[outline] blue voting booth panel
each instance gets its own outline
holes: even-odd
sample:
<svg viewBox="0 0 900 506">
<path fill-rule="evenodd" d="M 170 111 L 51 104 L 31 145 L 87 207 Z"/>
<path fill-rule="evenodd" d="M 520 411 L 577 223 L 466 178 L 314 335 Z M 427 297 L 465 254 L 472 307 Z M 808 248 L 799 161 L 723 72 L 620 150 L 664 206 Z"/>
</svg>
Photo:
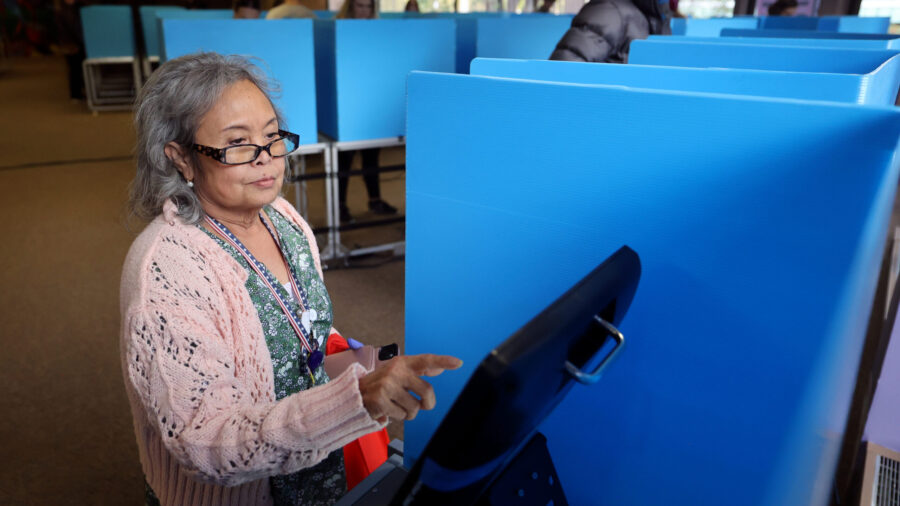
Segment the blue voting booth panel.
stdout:
<svg viewBox="0 0 900 506">
<path fill-rule="evenodd" d="M 185 10 L 183 7 L 173 6 L 145 6 L 139 7 L 139 12 L 143 34 L 144 45 L 146 53 L 148 57 L 161 57 L 160 30 L 160 26 L 157 20 L 157 15 L 175 14 Z"/>
<path fill-rule="evenodd" d="M 721 34 L 722 37 L 741 37 L 767 39 L 775 38 L 796 39 L 811 39 L 810 43 L 815 40 L 848 42 L 853 41 L 865 41 L 886 44 L 886 46 L 877 45 L 877 48 L 900 49 L 900 34 L 882 34 L 848 33 L 813 31 L 783 30 L 754 30 L 724 29 Z"/>
<path fill-rule="evenodd" d="M 164 44 L 162 39 L 163 27 L 164 21 L 170 19 L 183 19 L 187 20 L 216 19 L 224 20 L 233 18 L 233 11 L 229 9 L 182 9 L 178 10 L 163 10 L 156 13 L 156 29 L 158 45 L 154 53 L 164 60 Z"/>
<path fill-rule="evenodd" d="M 900 77 L 900 60 L 897 56 L 900 50 L 880 50 L 829 48 L 763 46 L 696 43 L 661 42 L 654 40 L 632 42 L 629 61 L 636 64 L 692 67 L 703 68 L 733 68 L 855 75 L 859 79 L 860 95 L 858 103 L 887 105 L 895 102 Z"/>
<path fill-rule="evenodd" d="M 134 26 L 130 6 L 108 6 L 96 5 L 81 8 L 80 13 L 85 45 L 86 56 L 89 59 L 132 57 L 136 55 Z"/>
<path fill-rule="evenodd" d="M 381 19 L 377 20 L 315 20 L 316 68 L 319 128 L 321 132 L 336 140 L 343 141 L 379 139 L 406 135 L 406 118 L 405 114 L 406 78 L 410 71 L 419 70 L 450 72 L 455 70 L 455 25 L 451 19 Z"/>
<path fill-rule="evenodd" d="M 421 13 L 411 12 L 380 12 L 379 17 L 383 19 L 400 19 L 417 18 L 421 16 Z"/>
<path fill-rule="evenodd" d="M 786 38 L 739 36 L 730 36 L 730 30 L 728 35 L 723 30 L 723 36 L 715 38 L 711 37 L 706 38 L 701 37 L 649 35 L 648 40 L 663 42 L 682 42 L 716 44 L 768 45 L 775 46 L 798 46 L 828 48 L 861 49 L 893 49 L 896 45 L 896 49 L 900 49 L 900 39 L 884 39 L 880 40 L 866 39 L 807 38 Z"/>
<path fill-rule="evenodd" d="M 405 459 L 411 466 L 471 373 L 485 355 L 624 243 L 641 256 L 642 276 L 633 303 L 621 326 L 627 346 L 594 387 L 577 385 L 541 426 L 570 504 L 685 505 L 710 504 L 753 505 L 822 503 L 826 500 L 848 410 L 898 176 L 897 139 L 900 134 L 900 110 L 885 108 L 491 78 L 417 73 L 410 76 L 407 175 L 406 353 L 449 353 L 464 359 L 464 368 L 431 378 L 438 400 L 436 410 L 424 412 L 405 426 Z M 686 129 L 704 141 L 700 148 L 676 134 Z"/>
<path fill-rule="evenodd" d="M 733 94 L 772 97 L 857 103 L 866 98 L 866 80 L 859 76 L 835 74 L 767 71 L 736 69 L 704 69 L 684 67 L 667 67 L 630 64 L 626 65 L 552 61 L 495 59 L 478 59 L 472 63 L 472 74 L 476 75 L 586 84 L 614 85 L 638 88 Z M 880 105 L 893 105 L 892 101 Z"/>
<path fill-rule="evenodd" d="M 823 31 L 853 33 L 887 34 L 890 26 L 890 17 L 870 17 L 848 16 L 826 16 L 819 19 L 818 30 Z"/>
<path fill-rule="evenodd" d="M 456 73 L 468 73 L 470 63 L 476 55 L 477 21 L 480 18 L 493 18 L 506 17 L 503 13 L 491 12 L 478 12 L 474 13 L 434 13 L 424 14 L 423 17 L 445 19 L 453 19 L 456 24 Z"/>
<path fill-rule="evenodd" d="M 752 17 L 739 17 L 735 18 L 686 19 L 686 27 L 683 35 L 691 36 L 710 37 L 718 37 L 722 29 L 730 28 L 751 29 L 756 29 L 758 26 L 758 18 Z"/>
<path fill-rule="evenodd" d="M 759 23 L 758 27 L 761 29 L 777 29 L 800 30 L 817 30 L 820 18 L 816 17 L 800 16 L 763 16 L 759 18 Z"/>
<path fill-rule="evenodd" d="M 687 22 L 686 18 L 671 18 L 670 23 L 670 29 L 672 35 L 685 35 L 687 28 Z"/>
<path fill-rule="evenodd" d="M 845 49 L 835 48 L 753 46 L 736 44 L 718 44 L 675 42 L 661 42 L 657 40 L 634 40 L 631 45 L 629 62 L 638 64 L 701 67 L 744 68 L 748 69 L 861 74 L 872 72 L 899 52 L 895 50 Z"/>
<path fill-rule="evenodd" d="M 301 144 L 318 143 L 318 132 L 316 120 L 316 83 L 315 78 L 312 21 L 307 19 L 261 20 L 200 20 L 168 19 L 162 24 L 166 59 L 201 51 L 211 51 L 223 54 L 236 54 L 259 59 L 254 61 L 279 87 L 274 101 L 285 117 L 287 129 L 300 135 Z"/>
<path fill-rule="evenodd" d="M 457 42 L 456 55 L 456 72 L 464 74 L 469 72 L 470 63 L 476 56 L 477 30 L 477 17 L 473 16 L 468 16 L 455 19 L 456 25 Z"/>
<path fill-rule="evenodd" d="M 336 11 L 320 10 L 314 10 L 314 12 L 319 19 L 332 19 L 336 16 L 337 12 Z"/>
<path fill-rule="evenodd" d="M 571 25 L 573 16 L 518 16 L 507 18 L 481 18 L 477 20 L 476 49 L 476 56 L 483 57 L 503 58 L 548 59 L 559 41 Z"/>
<path fill-rule="evenodd" d="M 181 19 L 232 19 L 234 14 L 232 9 L 184 9 L 171 12 L 166 11 L 157 16 L 170 19 L 178 18 Z"/>
<path fill-rule="evenodd" d="M 879 50 L 801 47 L 789 47 L 694 43 L 662 42 L 654 40 L 632 42 L 629 61 L 636 64 L 712 68 L 734 68 L 805 72 L 851 74 L 863 79 L 862 86 L 865 96 L 860 98 L 860 103 L 892 104 L 897 96 L 897 87 L 900 82 L 900 59 L 896 58 L 899 50 Z"/>
</svg>

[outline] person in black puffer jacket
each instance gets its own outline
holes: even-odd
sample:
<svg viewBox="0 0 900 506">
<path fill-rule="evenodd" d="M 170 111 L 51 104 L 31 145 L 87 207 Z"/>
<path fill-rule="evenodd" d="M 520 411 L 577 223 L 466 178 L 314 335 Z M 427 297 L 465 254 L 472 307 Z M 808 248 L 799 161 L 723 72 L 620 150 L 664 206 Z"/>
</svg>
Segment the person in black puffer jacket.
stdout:
<svg viewBox="0 0 900 506">
<path fill-rule="evenodd" d="M 592 0 L 584 6 L 574 18 L 571 27 L 562 38 L 551 55 L 550 60 L 619 63 L 626 63 L 631 41 L 635 39 L 645 39 L 651 34 L 671 34 L 668 0 Z"/>
</svg>

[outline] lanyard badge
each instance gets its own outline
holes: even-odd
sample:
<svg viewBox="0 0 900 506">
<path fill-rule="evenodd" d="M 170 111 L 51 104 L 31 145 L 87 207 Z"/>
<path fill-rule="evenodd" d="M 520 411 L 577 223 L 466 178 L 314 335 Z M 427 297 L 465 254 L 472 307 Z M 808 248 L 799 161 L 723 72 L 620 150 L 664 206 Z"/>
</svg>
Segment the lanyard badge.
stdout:
<svg viewBox="0 0 900 506">
<path fill-rule="evenodd" d="M 303 353 L 307 355 L 306 364 L 314 384 L 315 380 L 312 373 L 320 367 L 324 360 L 324 354 L 319 350 L 318 340 L 309 337 L 313 334 L 312 323 L 318 317 L 317 312 L 310 306 L 305 292 L 299 284 L 292 268 L 286 259 L 277 236 L 260 213 L 259 218 L 277 244 L 288 271 L 290 278 L 291 291 L 302 306 L 295 312 L 290 310 L 288 302 L 284 300 L 275 287 L 277 280 L 273 279 L 263 265 L 229 229 L 214 218 L 207 215 L 205 219 L 207 223 L 222 235 L 225 240 L 237 250 L 260 277 L 273 295 L 289 321 L 300 341 Z"/>
</svg>

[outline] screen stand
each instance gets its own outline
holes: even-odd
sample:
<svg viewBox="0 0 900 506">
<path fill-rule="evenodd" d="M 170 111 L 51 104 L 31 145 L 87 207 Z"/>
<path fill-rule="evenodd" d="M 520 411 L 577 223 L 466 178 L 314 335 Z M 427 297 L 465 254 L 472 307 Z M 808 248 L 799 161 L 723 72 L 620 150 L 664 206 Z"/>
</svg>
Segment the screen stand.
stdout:
<svg viewBox="0 0 900 506">
<path fill-rule="evenodd" d="M 535 506 L 568 506 L 567 501 L 549 452 L 546 437 L 538 431 L 506 467 L 477 503 L 478 506 L 504 506 L 508 505 Z"/>
</svg>

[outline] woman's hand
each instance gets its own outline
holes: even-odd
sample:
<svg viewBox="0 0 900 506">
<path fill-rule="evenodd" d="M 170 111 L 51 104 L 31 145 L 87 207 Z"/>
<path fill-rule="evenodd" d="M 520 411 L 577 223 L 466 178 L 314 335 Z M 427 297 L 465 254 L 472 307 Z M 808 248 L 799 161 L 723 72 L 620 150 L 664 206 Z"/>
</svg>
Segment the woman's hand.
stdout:
<svg viewBox="0 0 900 506">
<path fill-rule="evenodd" d="M 431 410 L 435 405 L 435 397 L 432 386 L 419 376 L 435 376 L 449 369 L 457 369 L 462 365 L 462 361 L 452 356 L 428 354 L 402 355 L 385 362 L 367 375 L 359 379 L 359 386 L 364 405 L 372 418 L 384 423 L 389 418 L 400 420 L 413 420 L 420 409 Z"/>
</svg>

